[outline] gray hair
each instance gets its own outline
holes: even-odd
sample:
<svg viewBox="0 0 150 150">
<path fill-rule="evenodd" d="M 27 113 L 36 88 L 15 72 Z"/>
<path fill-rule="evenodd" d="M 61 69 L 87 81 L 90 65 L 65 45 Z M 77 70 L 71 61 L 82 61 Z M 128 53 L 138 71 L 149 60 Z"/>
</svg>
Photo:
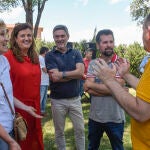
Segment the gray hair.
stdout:
<svg viewBox="0 0 150 150">
<path fill-rule="evenodd" d="M 64 25 L 56 25 L 53 30 L 53 34 L 56 30 L 64 30 L 66 32 L 67 36 L 69 36 L 69 32 L 67 27 Z"/>
</svg>

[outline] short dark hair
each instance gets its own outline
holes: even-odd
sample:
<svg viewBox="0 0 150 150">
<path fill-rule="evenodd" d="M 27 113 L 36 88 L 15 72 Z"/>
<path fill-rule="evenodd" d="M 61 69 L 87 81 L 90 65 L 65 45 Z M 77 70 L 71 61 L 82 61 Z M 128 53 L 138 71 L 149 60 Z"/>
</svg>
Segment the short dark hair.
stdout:
<svg viewBox="0 0 150 150">
<path fill-rule="evenodd" d="M 144 20 L 144 25 L 147 29 L 149 25 L 150 27 L 150 14 L 148 14 Z"/>
<path fill-rule="evenodd" d="M 53 30 L 53 34 L 56 30 L 64 30 L 69 37 L 69 32 L 67 27 L 64 25 L 56 25 Z"/>
<path fill-rule="evenodd" d="M 113 32 L 109 29 L 102 29 L 104 30 L 101 30 L 97 33 L 96 38 L 96 42 L 98 43 L 102 40 L 99 38 L 103 35 L 112 35 L 113 36 L 113 40 L 114 38 Z"/>
<path fill-rule="evenodd" d="M 44 53 L 49 51 L 48 47 L 44 47 L 44 46 L 40 48 L 40 52 L 38 53 L 43 54 L 44 54 Z"/>
</svg>

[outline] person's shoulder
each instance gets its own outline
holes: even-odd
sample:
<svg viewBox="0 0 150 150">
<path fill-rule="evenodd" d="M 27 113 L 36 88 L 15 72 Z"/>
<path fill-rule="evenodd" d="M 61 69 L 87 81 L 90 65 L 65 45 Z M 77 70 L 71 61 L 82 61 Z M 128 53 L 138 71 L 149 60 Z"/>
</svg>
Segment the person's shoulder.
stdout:
<svg viewBox="0 0 150 150">
<path fill-rule="evenodd" d="M 40 55 L 39 56 L 39 60 L 41 64 L 41 61 L 45 60 L 44 59 L 44 57 Z"/>
<path fill-rule="evenodd" d="M 150 55 L 148 55 L 144 57 L 143 60 L 146 59 L 147 61 L 150 57 Z"/>
<path fill-rule="evenodd" d="M 13 55 L 12 50 L 9 49 L 8 51 L 3 54 L 8 60 L 12 59 Z"/>
<path fill-rule="evenodd" d="M 99 58 L 98 58 L 90 60 L 90 63 L 96 63 L 94 62 L 99 60 Z"/>
<path fill-rule="evenodd" d="M 4 56 L 9 55 L 13 55 L 12 50 L 10 49 L 8 49 L 8 51 L 4 53 Z"/>
<path fill-rule="evenodd" d="M 89 66 L 92 65 L 96 65 L 95 61 L 98 59 L 94 59 L 89 62 Z"/>
<path fill-rule="evenodd" d="M 80 56 L 81 58 L 82 55 L 80 50 L 76 49 L 70 49 L 70 52 L 73 52 L 71 53 L 77 56 Z"/>
<path fill-rule="evenodd" d="M 43 59 L 44 57 L 41 55 L 39 55 L 39 59 Z"/>
<path fill-rule="evenodd" d="M 51 49 L 53 50 L 47 52 L 45 56 L 45 57 L 52 56 L 50 55 L 54 54 L 55 50 Z"/>
<path fill-rule="evenodd" d="M 1 62 L 5 62 L 8 61 L 6 57 L 4 55 L 0 55 L 0 58 Z"/>
<path fill-rule="evenodd" d="M 69 51 L 76 52 L 80 52 L 80 50 L 76 49 L 69 49 Z"/>
<path fill-rule="evenodd" d="M 3 55 L 0 56 L 1 64 L 4 68 L 4 66 L 9 66 L 9 63 L 7 57 L 6 57 Z"/>
</svg>

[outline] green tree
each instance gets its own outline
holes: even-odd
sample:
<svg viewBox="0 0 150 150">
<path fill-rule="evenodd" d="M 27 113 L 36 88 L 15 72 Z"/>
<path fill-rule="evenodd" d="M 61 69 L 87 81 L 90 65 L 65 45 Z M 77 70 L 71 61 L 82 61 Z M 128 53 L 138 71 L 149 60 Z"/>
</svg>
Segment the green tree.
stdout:
<svg viewBox="0 0 150 150">
<path fill-rule="evenodd" d="M 26 22 L 31 24 L 33 27 L 33 13 L 36 8 L 37 10 L 37 16 L 34 27 L 34 35 L 35 39 L 37 37 L 37 33 L 41 17 L 42 13 L 44 9 L 45 4 L 47 0 L 2 0 L 0 3 L 0 12 L 11 10 L 11 9 L 16 7 L 20 5 L 23 6 L 26 16 Z"/>
<path fill-rule="evenodd" d="M 118 45 L 120 46 L 115 47 L 115 51 L 117 54 L 119 56 L 123 58 L 124 58 L 124 56 L 127 50 L 127 45 L 123 44 Z"/>
<path fill-rule="evenodd" d="M 98 27 L 95 27 L 92 40 L 89 42 L 91 42 L 95 43 L 96 41 L 97 28 Z"/>
<path fill-rule="evenodd" d="M 19 5 L 18 1 L 14 0 L 1 0 L 0 3 L 0 12 L 3 12 L 9 10 L 10 7 L 14 8 L 18 6 Z"/>
<path fill-rule="evenodd" d="M 138 24 L 142 24 L 145 17 L 146 16 L 150 13 L 150 0 L 133 0 L 133 1 L 130 6 L 130 12 L 133 20 L 136 21 L 137 21 Z"/>
<path fill-rule="evenodd" d="M 121 57 L 126 58 L 130 63 L 130 72 L 136 76 L 136 77 L 140 77 L 139 66 L 141 62 L 141 61 L 146 54 L 146 51 L 144 49 L 139 43 L 135 42 L 134 44 L 130 44 L 129 46 L 125 45 L 119 45 L 119 46 L 115 48 L 115 52 Z"/>
<path fill-rule="evenodd" d="M 86 40 L 82 40 L 79 42 L 75 42 L 74 44 L 74 48 L 80 50 L 82 55 L 83 57 L 84 55 L 84 53 L 86 49 L 85 43 L 88 42 Z"/>
<path fill-rule="evenodd" d="M 50 51 L 54 46 L 56 44 L 53 42 L 47 42 L 43 40 L 37 39 L 35 40 L 36 44 L 36 49 L 38 53 L 40 49 L 42 46 L 45 46 L 49 48 Z"/>
<path fill-rule="evenodd" d="M 130 72 L 136 76 L 136 77 L 140 77 L 139 66 L 142 59 L 146 53 L 144 49 L 143 48 L 139 43 L 135 42 L 134 44 L 130 45 L 129 46 L 127 51 L 125 55 L 125 57 L 129 60 L 130 64 Z"/>
</svg>

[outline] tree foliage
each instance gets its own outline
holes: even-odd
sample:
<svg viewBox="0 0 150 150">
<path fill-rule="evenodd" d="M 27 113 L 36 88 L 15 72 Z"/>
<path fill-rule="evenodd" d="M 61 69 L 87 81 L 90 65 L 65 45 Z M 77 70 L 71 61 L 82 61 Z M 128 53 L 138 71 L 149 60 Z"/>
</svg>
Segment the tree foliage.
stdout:
<svg viewBox="0 0 150 150">
<path fill-rule="evenodd" d="M 42 46 L 48 47 L 50 51 L 54 46 L 56 44 L 53 42 L 48 42 L 43 40 L 37 39 L 35 41 L 36 45 L 36 49 L 38 53 L 40 49 Z"/>
<path fill-rule="evenodd" d="M 140 77 L 139 66 L 141 62 L 141 61 L 146 54 L 146 51 L 144 49 L 139 43 L 135 42 L 134 44 L 130 44 L 129 46 L 125 45 L 119 45 L 119 46 L 115 48 L 115 52 L 121 57 L 126 58 L 130 63 L 130 72 L 136 76 L 136 77 Z"/>
<path fill-rule="evenodd" d="M 133 0 L 133 1 L 130 6 L 130 12 L 133 20 L 136 21 L 137 21 L 138 24 L 142 24 L 144 19 L 150 12 L 150 0 Z"/>
<path fill-rule="evenodd" d="M 12 8 L 14 8 L 18 6 L 19 4 L 19 2 L 15 0 L 1 0 L 0 3 L 0 12 L 2 12 L 10 10 Z"/>
<path fill-rule="evenodd" d="M 2 12 L 6 11 L 11 10 L 11 9 L 21 5 L 22 6 L 23 6 L 26 16 L 26 22 L 31 24 L 33 27 L 33 13 L 36 8 L 37 10 L 37 17 L 35 21 L 34 30 L 34 35 L 35 39 L 37 37 L 37 33 L 41 17 L 42 13 L 44 9 L 45 4 L 47 0 L 1 0 L 0 5 L 0 12 Z"/>
</svg>

